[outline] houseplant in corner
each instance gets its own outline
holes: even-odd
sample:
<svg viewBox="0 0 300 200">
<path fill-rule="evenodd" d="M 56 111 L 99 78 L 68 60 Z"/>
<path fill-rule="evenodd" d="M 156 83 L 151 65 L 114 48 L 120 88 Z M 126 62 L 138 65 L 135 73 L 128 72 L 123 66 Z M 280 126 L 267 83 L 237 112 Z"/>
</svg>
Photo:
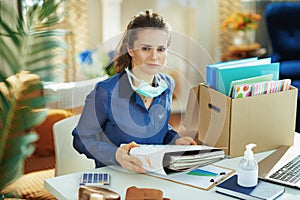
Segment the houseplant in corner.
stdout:
<svg viewBox="0 0 300 200">
<path fill-rule="evenodd" d="M 34 143 L 38 138 L 33 128 L 40 123 L 46 118 L 47 112 L 43 107 L 47 99 L 42 94 L 42 90 L 43 86 L 41 81 L 51 80 L 51 71 L 57 66 L 49 61 L 59 54 L 64 53 L 67 46 L 65 42 L 56 38 L 56 37 L 65 35 L 65 31 L 52 29 L 50 28 L 59 21 L 64 15 L 57 14 L 58 7 L 65 1 L 47 0 L 37 1 L 31 6 L 26 7 L 26 15 L 21 15 L 9 5 L 0 1 L 0 82 L 0 191 L 6 186 L 18 178 L 23 174 L 23 167 L 24 159 L 34 151 Z"/>
</svg>

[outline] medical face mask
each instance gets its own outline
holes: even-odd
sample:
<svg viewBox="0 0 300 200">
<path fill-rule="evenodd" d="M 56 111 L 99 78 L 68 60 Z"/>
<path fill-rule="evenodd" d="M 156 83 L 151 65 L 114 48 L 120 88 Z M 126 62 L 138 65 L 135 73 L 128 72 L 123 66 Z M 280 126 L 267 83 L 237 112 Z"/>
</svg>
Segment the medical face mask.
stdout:
<svg viewBox="0 0 300 200">
<path fill-rule="evenodd" d="M 158 86 L 156 87 L 154 87 L 150 85 L 146 82 L 145 81 L 138 78 L 133 74 L 132 74 L 128 68 L 125 68 L 130 84 L 133 90 L 146 97 L 153 98 L 158 96 L 168 88 L 166 81 L 165 81 L 159 77 L 161 75 L 155 75 L 155 77 L 158 82 Z M 139 86 L 137 88 L 132 82 L 132 81 L 131 77 L 140 82 Z"/>
</svg>

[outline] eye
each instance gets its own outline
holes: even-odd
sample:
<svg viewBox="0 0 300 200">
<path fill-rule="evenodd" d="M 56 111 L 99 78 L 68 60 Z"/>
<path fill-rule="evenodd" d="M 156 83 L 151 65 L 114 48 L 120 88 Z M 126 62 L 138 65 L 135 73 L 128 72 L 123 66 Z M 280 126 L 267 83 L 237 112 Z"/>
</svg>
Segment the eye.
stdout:
<svg viewBox="0 0 300 200">
<path fill-rule="evenodd" d="M 162 52 L 166 51 L 166 48 L 165 47 L 163 47 L 156 49 L 160 52 Z"/>
<path fill-rule="evenodd" d="M 144 51 L 149 51 L 151 49 L 148 47 L 142 47 L 141 49 Z"/>
</svg>

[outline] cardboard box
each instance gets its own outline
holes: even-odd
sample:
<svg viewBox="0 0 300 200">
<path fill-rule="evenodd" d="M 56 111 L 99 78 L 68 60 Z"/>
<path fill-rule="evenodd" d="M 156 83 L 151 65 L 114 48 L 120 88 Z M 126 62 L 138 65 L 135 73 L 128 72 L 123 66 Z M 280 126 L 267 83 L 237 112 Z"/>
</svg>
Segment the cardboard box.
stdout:
<svg viewBox="0 0 300 200">
<path fill-rule="evenodd" d="M 191 89 L 183 124 L 186 130 L 190 132 L 197 131 L 199 140 L 208 145 L 218 147 L 225 147 L 227 154 L 231 157 L 242 156 L 245 150 L 245 144 L 254 143 L 258 146 L 253 149 L 254 153 L 275 149 L 282 145 L 293 145 L 294 140 L 297 98 L 297 88 L 293 87 L 287 91 L 250 97 L 239 99 L 233 99 L 218 92 L 203 84 L 201 84 Z"/>
</svg>

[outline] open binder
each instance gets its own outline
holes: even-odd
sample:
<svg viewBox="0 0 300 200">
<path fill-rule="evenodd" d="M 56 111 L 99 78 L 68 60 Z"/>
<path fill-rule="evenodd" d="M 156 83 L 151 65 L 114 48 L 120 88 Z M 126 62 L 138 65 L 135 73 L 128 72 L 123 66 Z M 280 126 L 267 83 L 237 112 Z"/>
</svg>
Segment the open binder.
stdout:
<svg viewBox="0 0 300 200">
<path fill-rule="evenodd" d="M 152 176 L 158 178 L 189 186 L 204 190 L 208 190 L 214 186 L 220 181 L 234 173 L 234 170 L 217 166 L 212 164 L 226 157 L 223 149 L 204 145 L 141 145 L 138 147 L 132 148 L 129 153 L 130 155 L 139 159 L 143 164 L 143 166 L 147 171 L 146 175 Z"/>
<path fill-rule="evenodd" d="M 209 146 L 205 145 L 140 145 L 139 147 L 135 147 L 130 150 L 129 154 L 134 157 L 138 158 L 143 164 L 146 171 L 164 175 L 167 175 L 175 172 L 186 171 L 198 167 L 204 166 L 225 158 L 225 154 L 223 149 Z"/>
</svg>

